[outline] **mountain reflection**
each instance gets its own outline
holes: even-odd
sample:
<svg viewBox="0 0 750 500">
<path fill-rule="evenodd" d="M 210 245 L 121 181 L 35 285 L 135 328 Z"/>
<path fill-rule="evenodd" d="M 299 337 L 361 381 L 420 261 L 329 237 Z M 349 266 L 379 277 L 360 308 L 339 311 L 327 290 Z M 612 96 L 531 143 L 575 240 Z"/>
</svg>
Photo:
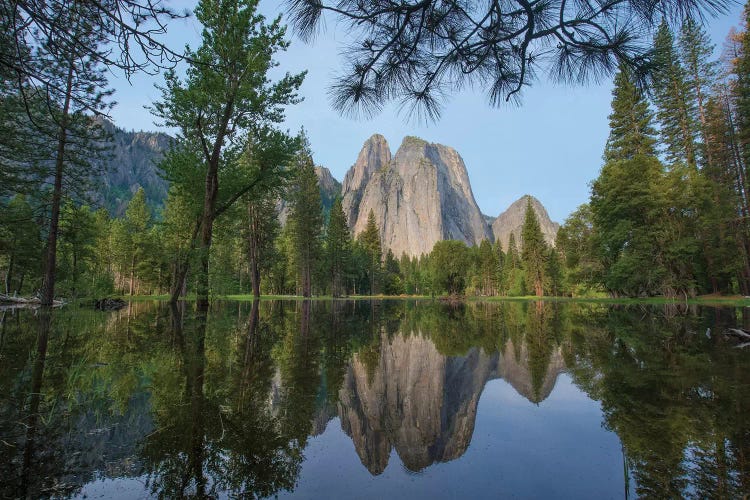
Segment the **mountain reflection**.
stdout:
<svg viewBox="0 0 750 500">
<path fill-rule="evenodd" d="M 744 321 L 736 310 L 677 311 L 666 309 L 632 309 L 593 305 L 536 303 L 473 303 L 456 307 L 429 302 L 334 302 L 217 303 L 206 317 L 188 304 L 136 303 L 111 315 L 82 309 L 56 310 L 51 317 L 26 311 L 4 311 L 0 325 L 0 495 L 4 497 L 38 497 L 82 495 L 105 479 L 139 478 L 149 494 L 161 497 L 269 496 L 296 489 L 310 438 L 339 429 L 351 439 L 361 463 L 373 476 L 385 472 L 394 450 L 405 467 L 414 472 L 462 457 L 471 445 L 483 390 L 489 381 L 502 378 L 532 409 L 553 394 L 559 375 L 565 372 L 587 396 L 601 403 L 603 425 L 620 436 L 625 458 L 627 489 L 642 497 L 736 497 L 750 491 L 750 428 L 745 419 L 750 406 L 749 356 L 705 332 Z"/>
</svg>

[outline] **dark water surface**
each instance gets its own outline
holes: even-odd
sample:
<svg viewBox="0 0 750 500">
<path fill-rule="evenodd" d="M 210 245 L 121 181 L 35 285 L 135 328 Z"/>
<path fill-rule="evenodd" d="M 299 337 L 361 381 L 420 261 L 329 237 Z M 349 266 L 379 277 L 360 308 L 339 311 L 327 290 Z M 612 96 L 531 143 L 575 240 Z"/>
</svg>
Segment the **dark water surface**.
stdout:
<svg viewBox="0 0 750 500">
<path fill-rule="evenodd" d="M 695 308 L 690 310 L 561 303 L 472 303 L 458 307 L 429 302 L 320 302 L 215 303 L 207 317 L 195 313 L 192 304 L 171 308 L 165 303 L 139 302 L 112 314 L 68 307 L 48 315 L 30 310 L 0 312 L 0 497 L 176 498 L 183 497 L 424 498 L 596 498 L 651 497 L 740 498 L 750 492 L 750 349 L 738 349 L 720 333 L 727 327 L 747 324 L 744 309 Z"/>
</svg>

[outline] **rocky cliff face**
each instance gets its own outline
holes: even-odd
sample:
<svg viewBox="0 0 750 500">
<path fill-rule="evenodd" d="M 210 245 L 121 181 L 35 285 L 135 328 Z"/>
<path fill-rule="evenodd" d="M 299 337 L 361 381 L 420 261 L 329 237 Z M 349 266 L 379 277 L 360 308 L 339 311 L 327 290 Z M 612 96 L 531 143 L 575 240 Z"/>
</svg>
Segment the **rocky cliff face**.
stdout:
<svg viewBox="0 0 750 500">
<path fill-rule="evenodd" d="M 344 184 L 344 199 L 350 225 L 355 236 L 365 229 L 369 212 L 373 212 L 381 231 L 381 241 L 384 249 L 390 249 L 397 257 L 403 254 L 415 256 L 430 252 L 437 241 L 449 239 L 460 240 L 472 245 L 492 237 L 473 196 L 465 165 L 459 154 L 452 148 L 437 144 L 431 144 L 418 138 L 406 137 L 390 163 L 387 144 L 381 136 L 374 136 L 366 142 L 357 162 L 347 174 Z"/>
<path fill-rule="evenodd" d="M 520 250 L 521 240 L 521 233 L 525 218 L 528 200 L 531 199 L 531 205 L 538 218 L 541 230 L 547 243 L 554 246 L 555 239 L 559 228 L 559 224 L 551 220 L 546 210 L 539 200 L 534 197 L 529 195 L 525 195 L 515 202 L 504 212 L 497 217 L 492 224 L 492 231 L 495 241 L 500 241 L 504 251 L 507 251 L 511 233 L 512 233 Z"/>
<path fill-rule="evenodd" d="M 169 148 L 173 139 L 166 134 L 147 132 L 127 132 L 106 121 L 102 121 L 102 125 L 111 134 L 111 156 L 102 169 L 104 173 L 100 180 L 100 184 L 93 194 L 94 200 L 106 208 L 112 214 L 118 216 L 123 215 L 128 202 L 140 187 L 144 189 L 148 205 L 154 209 L 162 206 L 166 198 L 168 186 L 166 181 L 159 176 L 157 164 Z"/>
<path fill-rule="evenodd" d="M 373 174 L 388 166 L 391 161 L 391 152 L 385 137 L 376 133 L 365 142 L 354 165 L 346 173 L 342 187 L 342 206 L 349 222 L 352 227 L 359 217 L 359 206 L 365 189 Z"/>
</svg>

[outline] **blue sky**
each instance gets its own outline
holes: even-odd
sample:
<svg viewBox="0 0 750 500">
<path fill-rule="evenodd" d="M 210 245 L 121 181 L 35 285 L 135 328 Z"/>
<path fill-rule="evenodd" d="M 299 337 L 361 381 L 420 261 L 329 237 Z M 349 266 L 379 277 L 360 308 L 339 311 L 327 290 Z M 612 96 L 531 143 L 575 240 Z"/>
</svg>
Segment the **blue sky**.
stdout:
<svg viewBox="0 0 750 500">
<path fill-rule="evenodd" d="M 440 121 L 428 125 L 411 122 L 392 105 L 370 120 L 357 120 L 340 116 L 330 106 L 326 92 L 342 61 L 339 55 L 344 39 L 335 24 L 329 23 L 328 29 L 311 44 L 302 43 L 290 33 L 291 43 L 289 50 L 278 58 L 282 71 L 296 72 L 309 70 L 301 91 L 305 102 L 288 109 L 286 127 L 295 132 L 304 125 L 310 139 L 316 163 L 327 167 L 341 181 L 367 138 L 376 132 L 385 135 L 394 154 L 406 134 L 454 147 L 464 159 L 477 203 L 485 214 L 496 216 L 522 195 L 531 194 L 542 200 L 554 221 L 562 222 L 579 205 L 589 199 L 589 182 L 597 176 L 601 165 L 601 156 L 608 132 L 607 117 L 610 111 L 611 82 L 584 86 L 561 86 L 540 80 L 524 91 L 522 104 L 491 108 L 480 89 L 464 91 L 453 96 L 445 106 Z M 159 130 L 146 107 L 160 96 L 153 84 L 163 81 L 161 76 L 137 75 L 130 83 L 114 75 L 109 81 L 116 90 L 115 98 L 118 103 L 112 111 L 112 118 L 117 125 L 128 130 Z M 172 23 L 166 41 L 175 47 L 198 45 L 200 26 L 192 19 Z M 707 28 L 717 46 L 717 55 L 731 26 L 739 26 L 742 6 L 737 3 L 728 15 L 708 21 Z M 261 0 L 261 9 L 269 18 L 279 12 L 280 1 Z M 196 2 L 185 0 L 173 1 L 169 5 L 177 9 L 192 9 Z"/>
</svg>

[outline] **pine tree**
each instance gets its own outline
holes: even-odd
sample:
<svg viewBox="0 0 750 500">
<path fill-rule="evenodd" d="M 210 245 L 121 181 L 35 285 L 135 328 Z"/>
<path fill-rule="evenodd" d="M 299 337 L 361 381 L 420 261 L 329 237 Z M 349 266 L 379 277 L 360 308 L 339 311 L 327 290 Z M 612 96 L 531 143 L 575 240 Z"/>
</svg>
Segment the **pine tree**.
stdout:
<svg viewBox="0 0 750 500">
<path fill-rule="evenodd" d="M 275 247 L 274 242 L 280 231 L 280 225 L 278 219 L 275 199 L 269 196 L 259 195 L 247 203 L 247 222 L 245 228 L 246 251 L 249 264 L 252 293 L 255 298 L 259 298 L 261 291 L 261 271 L 270 268 L 275 254 Z"/>
<path fill-rule="evenodd" d="M 152 217 L 149 209 L 146 203 L 146 198 L 144 189 L 140 187 L 128 204 L 125 214 L 125 228 L 129 237 L 127 251 L 129 259 L 129 295 L 134 295 L 137 291 L 136 287 L 139 269 L 148 255 L 149 239 L 148 231 L 152 224 Z"/>
<path fill-rule="evenodd" d="M 718 77 L 717 63 L 711 60 L 715 48 L 711 43 L 710 38 L 701 24 L 692 19 L 688 19 L 683 22 L 679 39 L 680 57 L 685 73 L 685 82 L 691 90 L 691 94 L 695 101 L 695 111 L 697 111 L 697 121 L 699 126 L 701 143 L 699 150 L 705 166 L 711 165 L 712 159 L 707 146 L 708 141 L 706 130 L 707 123 L 706 108 L 707 100 L 711 93 L 711 89 Z"/>
<path fill-rule="evenodd" d="M 496 295 L 497 291 L 497 280 L 499 264 L 498 258 L 498 254 L 493 246 L 488 240 L 484 239 L 480 243 L 478 251 L 479 263 L 479 271 L 480 293 L 486 296 Z"/>
<path fill-rule="evenodd" d="M 536 295 L 541 297 L 544 293 L 545 272 L 546 268 L 547 246 L 539 224 L 538 219 L 531 203 L 531 198 L 527 198 L 527 203 L 524 223 L 522 229 L 522 263 L 524 268 L 526 281 L 528 290 L 533 290 Z"/>
<path fill-rule="evenodd" d="M 514 233 L 510 233 L 508 249 L 503 267 L 503 271 L 504 293 L 513 296 L 526 294 L 525 280 L 523 271 L 521 267 L 521 258 L 518 251 Z"/>
<path fill-rule="evenodd" d="M 39 66 L 38 71 L 46 85 L 42 91 L 31 96 L 30 100 L 43 99 L 48 114 L 39 125 L 39 132 L 49 138 L 54 145 L 51 176 L 53 184 L 51 195 L 44 276 L 41 301 L 43 306 L 53 304 L 57 265 L 57 248 L 61 208 L 66 196 L 85 193 L 88 182 L 93 176 L 97 159 L 104 153 L 101 144 L 106 135 L 101 127 L 91 121 L 91 114 L 101 114 L 109 108 L 107 101 L 113 91 L 106 89 L 107 83 L 105 72 L 100 63 L 92 54 L 108 43 L 107 36 L 101 24 L 96 23 L 98 12 L 94 6 L 80 2 L 54 2 L 56 21 L 67 29 L 52 35 L 42 44 L 37 47 L 35 58 Z M 70 34 L 89 49 L 85 50 L 78 44 L 72 43 Z"/>
<path fill-rule="evenodd" d="M 352 254 L 352 244 L 351 235 L 346 217 L 342 205 L 341 197 L 337 197 L 332 206 L 326 236 L 326 247 L 327 263 L 329 267 L 329 275 L 331 282 L 331 292 L 334 297 L 341 296 L 345 291 L 345 279 L 351 266 Z"/>
<path fill-rule="evenodd" d="M 665 156 L 669 164 L 684 163 L 693 168 L 697 167 L 696 152 L 697 127 L 694 121 L 694 106 L 695 98 L 692 87 L 686 82 L 686 75 L 675 49 L 673 36 L 666 22 L 662 21 L 658 29 L 654 43 L 654 66 L 653 89 L 654 99 L 657 109 L 657 118 L 660 124 L 660 137 L 665 149 Z"/>
<path fill-rule="evenodd" d="M 743 13 L 744 30 L 738 35 L 739 41 L 739 53 L 734 62 L 733 71 L 735 79 L 734 93 L 737 118 L 738 137 L 741 148 L 741 155 L 746 170 L 750 170 L 750 1 L 745 6 Z"/>
<path fill-rule="evenodd" d="M 545 272 L 546 283 L 545 284 L 545 288 L 551 296 L 558 296 L 563 295 L 565 289 L 563 268 L 559 252 L 554 247 L 550 247 L 547 254 Z"/>
<path fill-rule="evenodd" d="M 609 116 L 610 134 L 605 148 L 604 157 L 605 161 L 633 158 L 637 155 L 655 155 L 656 133 L 652 123 L 652 115 L 648 103 L 643 94 L 633 82 L 626 68 L 621 67 L 614 80 L 612 107 L 612 112 Z"/>
<path fill-rule="evenodd" d="M 290 201 L 291 209 L 288 222 L 292 239 L 292 246 L 297 267 L 298 277 L 303 297 L 310 297 L 312 293 L 313 277 L 322 255 L 322 239 L 323 217 L 320 193 L 317 177 L 309 151 L 303 150 L 298 156 L 298 173 L 296 179 L 296 184 L 293 188 Z"/>
<path fill-rule="evenodd" d="M 637 296 L 658 293 L 665 274 L 664 260 L 661 256 L 659 230 L 664 215 L 663 186 L 663 167 L 656 156 L 653 136 L 652 115 L 646 102 L 623 71 L 616 75 L 610 119 L 610 139 L 605 150 L 605 163 L 598 178 L 592 183 L 591 206 L 593 229 L 597 235 L 597 251 L 603 267 L 603 284 L 611 294 Z"/>
<path fill-rule="evenodd" d="M 370 295 L 374 295 L 379 291 L 382 257 L 382 251 L 380 239 L 380 232 L 378 228 L 374 212 L 370 210 L 365 230 L 359 234 L 358 239 L 365 250 L 367 257 L 367 276 L 369 281 Z"/>
</svg>

